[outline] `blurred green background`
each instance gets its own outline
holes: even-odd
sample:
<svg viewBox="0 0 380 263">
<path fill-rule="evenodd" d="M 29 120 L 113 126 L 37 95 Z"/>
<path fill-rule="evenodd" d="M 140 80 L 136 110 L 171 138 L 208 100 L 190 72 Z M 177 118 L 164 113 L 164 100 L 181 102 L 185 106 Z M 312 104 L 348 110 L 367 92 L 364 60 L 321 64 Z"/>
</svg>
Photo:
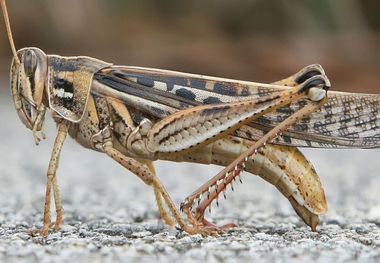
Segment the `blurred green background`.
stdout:
<svg viewBox="0 0 380 263">
<path fill-rule="evenodd" d="M 130 1 L 122 0 L 13 0 L 7 2 L 17 49 L 26 46 L 36 46 L 51 54 L 70 55 L 87 55 L 117 64 L 164 68 L 181 71 L 263 82 L 271 82 L 293 73 L 307 64 L 318 63 L 323 65 L 336 90 L 358 91 L 380 93 L 379 84 L 380 62 L 380 1 L 372 0 L 296 0 L 292 1 L 278 0 L 199 0 L 187 1 L 163 0 L 159 1 L 149 0 Z M 7 79 L 11 55 L 3 24 L 0 27 L 0 75 L 3 83 Z"/>
</svg>

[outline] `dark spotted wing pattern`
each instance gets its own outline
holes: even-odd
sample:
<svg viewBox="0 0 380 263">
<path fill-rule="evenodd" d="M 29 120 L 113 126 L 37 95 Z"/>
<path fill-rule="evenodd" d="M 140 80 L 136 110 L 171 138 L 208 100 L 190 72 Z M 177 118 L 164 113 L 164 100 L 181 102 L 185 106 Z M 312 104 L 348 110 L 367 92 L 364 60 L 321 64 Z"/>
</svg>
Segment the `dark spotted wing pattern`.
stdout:
<svg viewBox="0 0 380 263">
<path fill-rule="evenodd" d="M 247 100 L 260 97 L 285 89 L 287 87 L 250 82 L 210 77 L 206 76 L 163 70 L 146 68 L 113 66 L 95 74 L 94 79 L 106 87 L 115 91 L 120 100 L 124 98 L 123 94 L 128 94 L 140 97 L 139 106 L 157 118 L 163 118 L 176 110 L 203 104 L 211 104 Z M 379 112 L 380 95 L 334 92 L 328 92 L 329 99 L 322 109 L 296 124 L 273 143 L 294 146 L 324 148 L 371 148 L 380 147 L 380 116 Z M 270 129 L 277 125 L 293 113 L 304 106 L 305 101 L 300 101 L 279 109 L 237 130 L 234 135 L 242 138 L 257 140 Z"/>
<path fill-rule="evenodd" d="M 339 92 L 328 92 L 329 101 L 318 111 L 312 114 L 307 118 L 296 124 L 285 133 L 285 136 L 281 137 L 275 142 L 281 144 L 307 147 L 334 148 L 375 148 L 380 146 L 380 111 L 380 95 L 372 94 L 349 93 Z M 259 131 L 264 131 L 270 129 L 279 121 L 298 109 L 298 105 L 292 105 L 285 111 L 280 110 L 270 114 L 245 127 L 245 135 L 239 130 L 239 136 L 247 138 L 251 133 L 255 134 L 249 138 L 258 138 L 262 136 Z"/>
</svg>

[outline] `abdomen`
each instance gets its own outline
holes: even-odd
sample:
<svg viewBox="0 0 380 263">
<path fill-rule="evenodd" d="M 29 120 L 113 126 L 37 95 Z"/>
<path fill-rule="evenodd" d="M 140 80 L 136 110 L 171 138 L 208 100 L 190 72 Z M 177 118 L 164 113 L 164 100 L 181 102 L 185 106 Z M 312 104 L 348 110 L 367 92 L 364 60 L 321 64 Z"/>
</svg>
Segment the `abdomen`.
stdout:
<svg viewBox="0 0 380 263">
<path fill-rule="evenodd" d="M 310 163 L 298 149 L 294 147 L 272 145 L 268 145 L 246 163 L 245 171 L 259 176 L 276 187 L 290 202 L 298 215 L 310 226 L 314 229 L 319 220 L 317 216 L 327 211 L 327 205 L 323 188 L 318 175 L 313 167 Z M 185 155 L 170 160 L 175 161 L 181 161 L 226 166 L 251 146 L 255 142 L 231 136 L 229 136 Z"/>
</svg>

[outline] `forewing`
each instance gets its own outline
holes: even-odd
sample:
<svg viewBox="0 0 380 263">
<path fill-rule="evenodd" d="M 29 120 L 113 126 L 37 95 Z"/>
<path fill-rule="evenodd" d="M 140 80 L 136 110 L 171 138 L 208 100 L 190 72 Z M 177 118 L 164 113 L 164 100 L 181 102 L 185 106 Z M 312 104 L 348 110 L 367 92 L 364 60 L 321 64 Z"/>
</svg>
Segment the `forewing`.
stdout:
<svg viewBox="0 0 380 263">
<path fill-rule="evenodd" d="M 164 70 L 134 67 L 121 67 L 115 66 L 103 70 L 95 74 L 94 79 L 115 92 L 113 94 L 123 100 L 122 96 L 133 96 L 139 100 L 137 104 L 132 98 L 127 101 L 160 119 L 178 110 L 199 105 L 250 100 L 284 90 L 287 87 L 272 85 L 204 76 Z M 379 110 L 380 95 L 336 92 L 328 92 L 329 101 L 319 111 L 314 113 L 309 117 L 296 124 L 272 143 L 294 146 L 324 148 L 375 148 L 380 146 L 380 141 L 378 121 L 380 117 Z M 257 140 L 270 129 L 277 125 L 293 113 L 303 107 L 306 101 L 300 101 L 281 108 L 235 131 L 236 136 L 252 140 Z"/>
<path fill-rule="evenodd" d="M 328 148 L 376 148 L 380 146 L 380 131 L 379 122 L 380 116 L 379 112 L 380 106 L 380 95 L 372 94 L 349 93 L 339 92 L 328 92 L 329 101 L 317 112 L 311 114 L 309 118 L 304 119 L 296 124 L 286 132 L 283 136 L 279 137 L 275 143 L 305 147 Z M 299 108 L 295 105 L 291 105 L 285 110 L 280 108 L 276 113 L 271 113 L 251 124 L 238 132 L 239 137 L 255 139 L 259 138 L 268 130 Z"/>
</svg>

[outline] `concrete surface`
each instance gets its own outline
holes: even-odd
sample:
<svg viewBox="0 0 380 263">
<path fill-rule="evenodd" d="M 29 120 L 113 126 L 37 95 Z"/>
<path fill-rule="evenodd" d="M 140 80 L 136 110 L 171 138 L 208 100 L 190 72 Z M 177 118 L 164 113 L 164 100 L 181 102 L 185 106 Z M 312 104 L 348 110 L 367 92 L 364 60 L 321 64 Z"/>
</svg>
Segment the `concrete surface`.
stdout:
<svg viewBox="0 0 380 263">
<path fill-rule="evenodd" d="M 323 217 L 317 233 L 311 232 L 298 218 L 287 201 L 274 188 L 257 177 L 244 173 L 242 185 L 237 185 L 234 194 L 229 190 L 227 201 L 223 201 L 220 208 L 214 207 L 209 217 L 219 224 L 232 221 L 240 225 L 218 237 L 190 236 L 180 231 L 166 226 L 159 220 L 152 191 L 134 176 L 101 154 L 85 150 L 69 139 L 64 147 L 58 177 L 65 213 L 62 231 L 50 234 L 47 238 L 31 238 L 29 230 L 41 225 L 47 165 L 54 137 L 54 126 L 48 121 L 48 139 L 38 147 L 34 145 L 32 135 L 20 122 L 10 101 L 10 93 L 3 91 L 0 96 L 0 262 L 150 262 L 154 261 L 169 262 L 187 262 L 196 261 L 219 262 L 253 261 L 274 262 L 349 262 L 353 261 L 376 262 L 380 261 L 380 203 L 379 150 L 334 151 L 330 150 L 306 150 L 306 155 L 313 161 L 324 185 L 329 205 L 329 212 Z M 157 162 L 158 173 L 177 204 L 208 178 L 219 171 L 220 167 L 162 162 Z"/>
</svg>

